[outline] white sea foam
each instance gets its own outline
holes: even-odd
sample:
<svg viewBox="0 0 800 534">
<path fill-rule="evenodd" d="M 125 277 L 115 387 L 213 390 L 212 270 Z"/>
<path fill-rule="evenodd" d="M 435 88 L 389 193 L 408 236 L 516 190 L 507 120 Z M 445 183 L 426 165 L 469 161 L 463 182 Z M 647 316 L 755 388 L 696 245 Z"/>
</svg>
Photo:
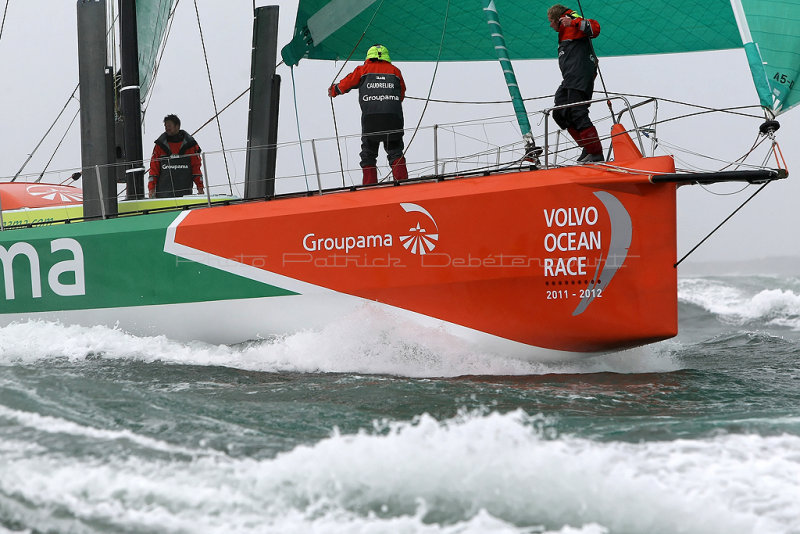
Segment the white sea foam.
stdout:
<svg viewBox="0 0 800 534">
<path fill-rule="evenodd" d="M 307 331 L 233 347 L 171 341 L 164 337 L 137 337 L 119 330 L 102 327 L 68 326 L 49 322 L 35 321 L 16 323 L 0 328 L 0 363 L 27 363 L 56 358 L 78 361 L 91 357 L 212 366 L 224 366 L 264 372 L 347 372 L 418 377 L 447 377 L 467 375 L 531 375 L 553 373 L 590 373 L 608 371 L 627 373 L 672 371 L 681 367 L 670 355 L 656 348 L 643 348 L 590 358 L 567 364 L 547 364 L 523 361 L 498 355 L 476 352 L 470 345 L 436 329 L 425 328 L 412 323 L 399 323 L 380 314 L 365 312 L 347 317 L 319 331 Z"/>
<path fill-rule="evenodd" d="M 800 331 L 800 295 L 788 289 L 763 289 L 756 292 L 746 290 L 715 279 L 680 279 L 679 284 L 679 297 L 682 301 L 697 305 L 727 321 L 738 324 L 743 324 L 750 321 L 762 321 L 771 325 L 789 327 Z"/>
<path fill-rule="evenodd" d="M 442 422 L 424 414 L 413 422 L 378 425 L 374 431 L 330 437 L 267 460 L 236 459 L 218 455 L 199 455 L 181 462 L 149 458 L 70 458 L 37 454 L 10 462 L 0 461 L 0 495 L 22 498 L 29 506 L 16 506 L 8 499 L 0 500 L 0 508 L 22 517 L 31 509 L 61 510 L 57 517 L 71 517 L 124 530 L 156 530 L 161 532 L 378 533 L 496 533 L 547 532 L 564 534 L 689 533 L 789 534 L 800 530 L 800 438 L 793 436 L 722 435 L 715 438 L 641 443 L 601 442 L 553 434 L 553 421 L 517 413 L 467 414 Z M 60 530 L 48 514 L 32 513 L 26 525 L 42 530 Z"/>
</svg>

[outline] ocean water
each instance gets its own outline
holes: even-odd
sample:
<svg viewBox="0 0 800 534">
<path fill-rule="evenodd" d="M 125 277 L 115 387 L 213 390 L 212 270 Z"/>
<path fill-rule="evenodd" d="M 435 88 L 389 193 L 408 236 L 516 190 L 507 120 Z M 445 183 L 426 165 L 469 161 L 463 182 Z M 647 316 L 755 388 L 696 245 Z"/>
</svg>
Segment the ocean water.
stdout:
<svg viewBox="0 0 800 534">
<path fill-rule="evenodd" d="M 533 364 L 476 353 L 428 331 L 366 315 L 346 318 L 329 329 L 232 346 L 177 343 L 164 338 L 139 338 L 117 330 L 32 322 L 0 327 L 0 532 L 63 533 L 558 533 L 562 534 L 719 533 L 800 533 L 800 279 L 787 276 L 681 277 L 679 288 L 681 333 L 677 338 L 643 348 L 566 365 Z"/>
</svg>

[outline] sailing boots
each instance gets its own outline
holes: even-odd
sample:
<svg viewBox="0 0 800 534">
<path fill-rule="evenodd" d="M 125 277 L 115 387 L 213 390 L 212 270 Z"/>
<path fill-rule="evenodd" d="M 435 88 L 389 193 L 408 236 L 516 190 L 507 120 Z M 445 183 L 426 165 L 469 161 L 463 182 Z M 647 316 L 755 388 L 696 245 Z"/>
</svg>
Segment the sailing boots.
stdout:
<svg viewBox="0 0 800 534">
<path fill-rule="evenodd" d="M 577 131 L 581 141 L 579 143 L 583 150 L 577 161 L 579 163 L 585 163 L 600 162 L 604 161 L 602 144 L 600 142 L 598 133 L 595 127 L 593 126 Z"/>
<path fill-rule="evenodd" d="M 395 180 L 400 181 L 408 179 L 408 175 L 405 158 L 401 157 L 394 161 L 391 165 L 392 172 Z M 374 166 L 368 166 L 366 167 L 362 167 L 362 173 L 363 177 L 362 181 L 362 185 L 376 184 L 378 182 L 377 175 L 377 168 Z"/>
<path fill-rule="evenodd" d="M 568 128 L 568 132 L 583 150 L 577 160 L 578 164 L 600 162 L 604 161 L 603 151 L 596 128 L 592 126 L 581 130 L 577 130 L 573 128 Z"/>
<path fill-rule="evenodd" d="M 377 184 L 377 168 L 374 166 L 369 166 L 367 167 L 362 167 L 362 171 L 363 177 L 362 184 L 364 185 Z"/>
<path fill-rule="evenodd" d="M 391 165 L 393 176 L 396 181 L 402 181 L 407 179 L 408 175 L 405 158 L 401 157 L 394 161 Z"/>
</svg>

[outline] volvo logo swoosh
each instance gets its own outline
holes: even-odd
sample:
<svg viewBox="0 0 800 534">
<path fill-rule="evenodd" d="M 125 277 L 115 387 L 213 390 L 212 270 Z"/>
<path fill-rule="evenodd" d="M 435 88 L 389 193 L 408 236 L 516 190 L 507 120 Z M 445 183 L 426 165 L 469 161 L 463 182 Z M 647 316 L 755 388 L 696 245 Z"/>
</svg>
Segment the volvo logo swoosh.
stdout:
<svg viewBox="0 0 800 534">
<path fill-rule="evenodd" d="M 593 193 L 602 202 L 608 213 L 611 224 L 611 236 L 608 253 L 604 263 L 598 262 L 594 278 L 594 285 L 588 289 L 605 289 L 627 257 L 632 238 L 632 223 L 630 215 L 621 202 L 609 192 L 600 191 Z M 571 315 L 576 316 L 584 312 L 593 300 L 598 292 L 594 291 L 588 291 Z M 603 263 L 602 272 L 598 273 L 601 263 Z"/>
</svg>

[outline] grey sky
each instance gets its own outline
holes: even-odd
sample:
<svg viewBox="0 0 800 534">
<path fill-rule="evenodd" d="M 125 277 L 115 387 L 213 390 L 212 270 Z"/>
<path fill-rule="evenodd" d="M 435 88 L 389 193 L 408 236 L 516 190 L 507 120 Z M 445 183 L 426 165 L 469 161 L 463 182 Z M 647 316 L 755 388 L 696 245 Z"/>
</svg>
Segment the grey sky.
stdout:
<svg viewBox="0 0 800 534">
<path fill-rule="evenodd" d="M 0 161 L 0 176 L 13 176 L 52 122 L 77 83 L 75 1 L 11 0 L 0 48 L 3 131 L 3 157 Z M 716 107 L 745 105 L 758 103 L 742 50 L 708 53 L 622 58 L 601 58 L 601 68 L 610 91 L 666 97 Z M 146 158 L 162 129 L 161 120 L 168 112 L 180 115 L 185 130 L 192 132 L 214 114 L 193 1 L 181 0 L 146 115 L 143 145 Z M 745 259 L 773 256 L 800 256 L 800 241 L 795 234 L 800 225 L 800 211 L 796 207 L 800 185 L 796 176 L 769 186 L 694 255 L 692 260 Z M 197 0 L 218 108 L 225 106 L 249 85 L 252 22 L 252 1 Z M 338 153 L 333 142 L 334 126 L 327 88 L 343 64 L 303 60 L 294 72 L 302 137 L 317 138 L 321 164 L 333 173 L 326 179 L 340 182 Z M 747 151 L 755 137 L 759 120 L 705 119 L 667 125 L 659 133 L 663 141 L 730 160 Z M 729 194 L 742 186 L 719 185 L 706 188 L 684 187 L 678 192 L 679 255 L 688 250 L 756 189 L 752 186 L 737 194 Z M 440 64 L 435 80 L 432 98 L 459 100 L 504 100 L 508 98 L 498 63 Z M 561 79 L 555 61 L 521 61 L 514 64 L 524 98 L 552 94 Z M 339 135 L 355 135 L 342 145 L 345 168 L 358 169 L 359 106 L 352 94 L 334 100 Z M 428 106 L 422 126 L 512 113 L 510 105 L 471 107 L 444 104 Z M 246 142 L 248 99 L 247 94 L 220 117 L 225 148 L 242 149 Z M 290 143 L 298 140 L 291 72 L 283 65 L 279 141 Z M 795 109 L 780 117 L 782 127 L 778 135 L 790 171 L 800 169 L 800 120 Z M 209 153 L 209 179 L 227 190 L 228 178 L 219 152 L 221 139 L 214 123 L 196 135 L 203 149 Z M 400 56 L 392 59 L 403 72 L 410 97 L 426 97 L 435 65 L 404 63 Z M 81 162 L 76 123 L 51 164 L 52 180 L 62 179 Z M 73 101 L 50 137 L 25 171 L 40 172 L 78 106 Z M 293 30 L 296 1 L 280 1 L 279 47 L 288 42 Z M 430 157 L 430 133 L 420 133 L 407 153 L 410 166 Z M 302 175 L 297 148 L 286 148 L 279 153 L 279 172 Z M 238 150 L 228 155 L 228 166 L 232 182 L 241 181 L 245 154 Z M 405 106 L 406 128 L 415 126 L 422 111 L 422 101 L 407 100 Z M 513 122 L 508 121 L 480 135 L 502 135 L 514 141 Z M 543 14 L 531 13 L 532 31 L 550 31 Z M 305 147 L 305 162 L 313 184 L 313 160 L 309 145 Z M 607 111 L 604 104 L 592 106 L 592 118 L 599 118 Z M 548 106 L 550 99 L 529 104 L 528 112 Z M 345 66 L 344 75 L 364 59 L 356 58 Z M 534 119 L 534 133 L 541 134 L 544 126 Z M 285 183 L 297 187 L 304 178 Z"/>
</svg>

